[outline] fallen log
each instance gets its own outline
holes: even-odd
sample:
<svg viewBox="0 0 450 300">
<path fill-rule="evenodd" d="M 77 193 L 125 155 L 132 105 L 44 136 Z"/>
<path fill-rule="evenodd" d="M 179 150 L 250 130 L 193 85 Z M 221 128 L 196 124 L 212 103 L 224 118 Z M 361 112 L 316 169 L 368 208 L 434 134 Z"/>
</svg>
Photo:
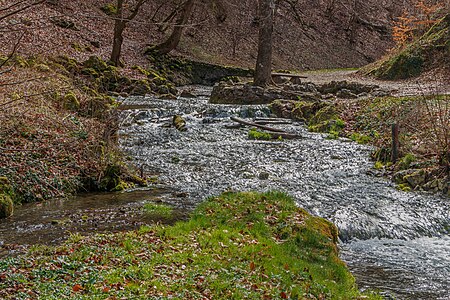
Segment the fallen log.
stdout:
<svg viewBox="0 0 450 300">
<path fill-rule="evenodd" d="M 287 121 L 292 122 L 292 120 L 290 119 L 282 118 L 278 118 L 262 117 L 261 117 L 254 118 L 254 121 Z"/>
<path fill-rule="evenodd" d="M 230 117 L 230 119 L 236 122 L 244 125 L 256 127 L 261 129 L 273 132 L 276 132 L 287 133 L 283 130 L 274 128 L 262 125 L 260 125 L 256 123 L 248 121 L 235 117 Z"/>
<path fill-rule="evenodd" d="M 269 132 L 270 136 L 271 134 L 271 139 L 281 139 L 279 138 L 286 139 L 294 139 L 301 138 L 301 136 L 296 134 L 288 133 L 273 133 Z"/>
<path fill-rule="evenodd" d="M 277 125 L 288 124 L 292 124 L 292 122 L 287 120 L 283 121 L 271 120 L 254 120 L 255 124 L 264 125 Z"/>
<path fill-rule="evenodd" d="M 267 126 L 257 124 L 253 122 L 248 121 L 235 117 L 230 117 L 230 119 L 240 124 L 258 128 L 268 131 L 269 135 L 270 134 L 272 139 L 277 139 L 281 137 L 281 138 L 286 139 L 292 139 L 301 138 L 301 136 L 297 134 L 289 133 L 283 130 L 269 127 Z"/>
</svg>

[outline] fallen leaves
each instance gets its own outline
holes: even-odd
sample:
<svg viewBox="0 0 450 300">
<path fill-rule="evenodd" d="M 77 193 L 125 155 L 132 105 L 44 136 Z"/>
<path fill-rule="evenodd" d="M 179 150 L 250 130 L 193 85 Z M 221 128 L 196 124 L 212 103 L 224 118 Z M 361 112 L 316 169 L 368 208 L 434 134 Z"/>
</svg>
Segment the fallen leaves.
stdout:
<svg viewBox="0 0 450 300">
<path fill-rule="evenodd" d="M 83 290 L 82 286 L 79 284 L 75 284 L 72 288 L 73 291 L 75 292 L 79 292 Z"/>
</svg>

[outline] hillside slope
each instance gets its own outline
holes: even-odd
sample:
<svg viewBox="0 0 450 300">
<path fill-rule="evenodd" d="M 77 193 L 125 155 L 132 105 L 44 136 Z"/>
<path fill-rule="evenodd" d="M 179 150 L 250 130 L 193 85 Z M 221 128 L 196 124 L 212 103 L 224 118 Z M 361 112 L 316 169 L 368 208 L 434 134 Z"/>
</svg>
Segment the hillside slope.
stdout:
<svg viewBox="0 0 450 300">
<path fill-rule="evenodd" d="M 390 35 L 390 25 L 394 17 L 400 13 L 402 7 L 394 1 L 386 1 L 382 2 L 371 0 L 355 4 L 351 0 L 335 1 L 298 1 L 286 1 L 277 11 L 275 31 L 274 68 L 305 69 L 348 67 L 357 67 L 375 61 L 392 45 Z M 113 18 L 105 14 L 100 8 L 115 2 L 110 0 L 88 0 L 84 1 L 54 0 L 45 3 L 1 21 L 2 31 L 0 38 L 0 53 L 5 54 L 9 53 L 23 32 L 18 52 L 27 55 L 52 55 L 64 53 L 79 60 L 86 60 L 91 54 L 107 59 L 111 49 L 113 29 Z M 200 60 L 218 63 L 253 67 L 256 57 L 257 21 L 254 1 L 229 0 L 224 7 L 226 18 L 224 22 L 220 22 L 215 18 L 210 6 L 200 1 L 196 4 L 193 15 L 184 32 L 183 39 L 176 53 Z M 161 42 L 170 32 L 170 25 L 165 31 L 163 25 L 166 18 L 173 10 L 175 4 L 162 0 L 154 0 L 145 4 L 136 18 L 127 26 L 123 48 L 123 57 L 126 65 L 145 64 L 142 54 L 147 45 Z"/>
<path fill-rule="evenodd" d="M 450 75 L 450 14 L 442 18 L 423 35 L 408 45 L 390 53 L 381 60 L 364 68 L 362 71 L 377 78 L 390 80 L 405 79 L 419 76 L 428 71 L 433 70 L 433 74 L 440 74 L 447 77 L 447 83 Z"/>
</svg>

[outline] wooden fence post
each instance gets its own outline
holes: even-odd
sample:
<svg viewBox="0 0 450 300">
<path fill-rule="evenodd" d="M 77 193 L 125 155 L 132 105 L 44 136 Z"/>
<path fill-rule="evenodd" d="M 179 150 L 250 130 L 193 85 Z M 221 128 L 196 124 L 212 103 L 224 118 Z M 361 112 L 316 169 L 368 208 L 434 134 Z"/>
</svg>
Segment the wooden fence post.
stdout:
<svg viewBox="0 0 450 300">
<path fill-rule="evenodd" d="M 397 123 L 393 123 L 395 124 L 392 124 L 392 148 L 391 159 L 392 163 L 396 163 L 397 159 L 398 159 L 399 149 L 399 126 Z"/>
</svg>

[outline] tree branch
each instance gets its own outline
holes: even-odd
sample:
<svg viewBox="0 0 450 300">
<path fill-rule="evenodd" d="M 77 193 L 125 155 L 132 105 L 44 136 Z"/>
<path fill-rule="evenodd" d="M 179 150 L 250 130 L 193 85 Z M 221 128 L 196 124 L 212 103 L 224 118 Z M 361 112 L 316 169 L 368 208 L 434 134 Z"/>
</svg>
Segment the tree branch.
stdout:
<svg viewBox="0 0 450 300">
<path fill-rule="evenodd" d="M 6 14 L 7 15 L 0 16 L 0 20 L 6 19 L 7 18 L 13 15 L 23 11 L 37 5 L 44 3 L 47 0 L 42 0 L 35 2 L 28 5 L 20 8 L 16 10 Z"/>
</svg>

